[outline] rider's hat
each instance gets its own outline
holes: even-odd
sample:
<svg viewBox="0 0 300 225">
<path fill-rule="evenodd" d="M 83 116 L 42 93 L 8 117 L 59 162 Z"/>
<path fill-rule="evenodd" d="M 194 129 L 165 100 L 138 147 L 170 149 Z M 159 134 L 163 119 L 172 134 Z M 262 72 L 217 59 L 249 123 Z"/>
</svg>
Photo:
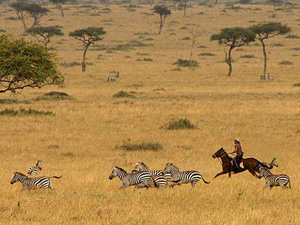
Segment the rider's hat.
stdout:
<svg viewBox="0 0 300 225">
<path fill-rule="evenodd" d="M 233 140 L 236 141 L 238 143 L 240 143 L 240 140 L 238 139 Z"/>
</svg>

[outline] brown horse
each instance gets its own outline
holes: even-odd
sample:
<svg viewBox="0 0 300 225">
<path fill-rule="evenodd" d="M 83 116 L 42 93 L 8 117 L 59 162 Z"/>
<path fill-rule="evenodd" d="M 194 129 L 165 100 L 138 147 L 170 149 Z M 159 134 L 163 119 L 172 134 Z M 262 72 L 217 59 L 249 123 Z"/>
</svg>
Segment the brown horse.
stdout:
<svg viewBox="0 0 300 225">
<path fill-rule="evenodd" d="M 256 172 L 259 173 L 259 166 L 265 167 L 272 170 L 273 166 L 279 167 L 277 162 L 275 157 L 270 164 L 261 162 L 258 160 L 254 158 L 247 158 L 242 160 L 243 166 L 245 168 L 240 169 L 239 170 L 233 162 L 233 158 L 229 157 L 226 151 L 222 148 L 221 148 L 211 157 L 216 158 L 221 158 L 223 171 L 217 174 L 216 174 L 215 178 L 221 175 L 228 173 L 229 178 L 230 177 L 232 172 L 233 173 L 239 173 L 248 170 L 253 176 L 258 177 L 256 173 Z"/>
</svg>

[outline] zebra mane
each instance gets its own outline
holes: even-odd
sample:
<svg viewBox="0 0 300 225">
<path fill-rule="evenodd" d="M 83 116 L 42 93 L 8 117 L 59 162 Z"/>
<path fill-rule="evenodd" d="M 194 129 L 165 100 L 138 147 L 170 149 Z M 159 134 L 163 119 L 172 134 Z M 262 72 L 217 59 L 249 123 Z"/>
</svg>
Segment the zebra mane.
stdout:
<svg viewBox="0 0 300 225">
<path fill-rule="evenodd" d="M 123 172 L 127 173 L 123 168 L 116 166 L 115 167 L 115 168 Z"/>
<path fill-rule="evenodd" d="M 143 167 L 145 167 L 143 168 L 149 170 L 148 166 L 143 162 L 139 162 L 139 164 Z"/>
<path fill-rule="evenodd" d="M 23 174 L 20 172 L 16 172 L 14 173 L 25 177 L 28 178 L 25 174 Z"/>
<path fill-rule="evenodd" d="M 167 163 L 167 165 L 172 167 L 172 169 L 174 169 L 178 171 L 179 171 L 179 168 L 172 163 Z"/>
</svg>

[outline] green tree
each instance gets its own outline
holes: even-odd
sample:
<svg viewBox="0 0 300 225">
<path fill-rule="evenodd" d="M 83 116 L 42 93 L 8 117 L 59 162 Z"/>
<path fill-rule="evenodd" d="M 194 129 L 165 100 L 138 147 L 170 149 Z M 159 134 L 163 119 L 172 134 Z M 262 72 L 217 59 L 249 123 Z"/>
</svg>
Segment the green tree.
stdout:
<svg viewBox="0 0 300 225">
<path fill-rule="evenodd" d="M 106 32 L 105 32 L 102 27 L 96 28 L 98 27 L 90 27 L 88 28 L 76 30 L 72 32 L 69 33 L 69 36 L 73 37 L 78 40 L 82 42 L 84 45 L 84 49 L 82 65 L 82 72 L 85 72 L 86 68 L 86 54 L 88 49 L 90 45 L 92 45 L 97 41 L 99 41 L 103 39 L 102 35 L 103 36 Z"/>
<path fill-rule="evenodd" d="M 36 88 L 40 88 L 46 85 L 59 85 L 63 84 L 64 80 L 63 76 L 58 72 L 56 62 L 55 55 L 51 53 L 46 49 L 40 45 L 28 42 L 22 39 L 19 40 L 15 39 L 11 36 L 5 35 L 1 35 L 0 38 L 0 94 L 9 91 L 14 93 L 19 89 L 23 89 L 27 87 Z"/>
<path fill-rule="evenodd" d="M 229 47 L 228 54 L 226 52 L 225 58 L 225 62 L 228 64 L 229 68 L 228 76 L 231 76 L 232 72 L 232 50 L 235 48 L 243 46 L 251 42 L 255 41 L 255 34 L 248 29 L 246 28 L 236 27 L 232 27 L 234 28 L 223 28 L 219 34 L 215 34 L 210 37 L 211 41 L 217 41 L 220 43 L 218 44 L 223 44 Z"/>
<path fill-rule="evenodd" d="M 264 78 L 266 78 L 267 68 L 267 55 L 265 41 L 266 40 L 273 37 L 280 35 L 284 35 L 290 32 L 291 32 L 291 28 L 285 25 L 280 24 L 282 23 L 269 22 L 267 23 L 265 23 L 251 26 L 249 29 L 256 35 L 256 39 L 260 41 L 262 45 L 262 47 L 264 58 L 264 67 L 263 74 Z"/>
<path fill-rule="evenodd" d="M 26 31 L 30 34 L 36 37 L 37 37 L 38 41 L 44 43 L 45 48 L 47 48 L 48 44 L 49 42 L 50 44 L 50 39 L 54 36 L 62 36 L 63 34 L 63 33 L 60 28 L 59 28 L 56 26 L 51 26 L 47 27 L 34 27 Z M 39 39 L 42 38 L 42 40 Z"/>
<path fill-rule="evenodd" d="M 31 29 L 32 28 L 37 25 L 39 25 L 40 20 L 42 16 L 47 14 L 50 11 L 46 8 L 43 8 L 43 7 L 35 3 L 28 3 L 25 1 L 21 0 L 11 4 L 11 6 L 15 11 L 19 20 L 21 20 L 22 23 L 24 28 L 24 32 L 28 31 L 27 30 L 27 27 L 25 19 L 27 15 L 32 17 L 33 19 L 33 24 L 31 25 Z"/>
<path fill-rule="evenodd" d="M 163 5 L 157 5 L 155 6 L 154 7 L 154 11 L 155 13 L 160 15 L 160 23 L 159 34 L 161 34 L 162 29 L 165 22 L 166 17 L 169 15 L 171 15 L 171 10 L 168 9 L 167 6 Z"/>
<path fill-rule="evenodd" d="M 61 12 L 61 16 L 64 17 L 65 15 L 64 14 L 63 5 L 68 1 L 66 0 L 50 0 L 50 2 L 51 2 L 56 5 L 56 6 Z"/>
</svg>

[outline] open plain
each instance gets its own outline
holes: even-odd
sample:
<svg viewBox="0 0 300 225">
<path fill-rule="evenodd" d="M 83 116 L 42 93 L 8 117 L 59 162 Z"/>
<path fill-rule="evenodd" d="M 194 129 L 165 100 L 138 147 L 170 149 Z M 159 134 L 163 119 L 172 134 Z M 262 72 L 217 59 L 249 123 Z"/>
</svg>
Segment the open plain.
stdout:
<svg viewBox="0 0 300 225">
<path fill-rule="evenodd" d="M 263 5 L 249 5 L 233 10 L 223 4 L 214 7 L 196 6 L 187 9 L 187 16 L 183 17 L 183 11 L 172 9 L 172 14 L 167 17 L 161 35 L 158 35 L 159 16 L 153 13 L 153 6 L 145 5 L 133 9 L 119 5 L 110 5 L 110 11 L 105 11 L 101 5 L 95 8 L 83 7 L 79 5 L 65 5 L 65 18 L 61 18 L 58 10 L 51 5 L 46 6 L 52 11 L 41 19 L 42 26 L 61 25 L 65 36 L 53 38 L 49 45 L 57 56 L 59 69 L 65 77 L 64 87 L 51 86 L 40 89 L 23 89 L 16 94 L 6 93 L 0 95 L 0 99 L 19 99 L 14 104 L 0 103 L 0 110 L 25 108 L 54 112 L 52 116 L 35 115 L 21 116 L 0 115 L 1 151 L 0 172 L 0 224 L 208 224 L 300 224 L 300 172 L 300 88 L 293 85 L 300 82 L 300 39 L 279 36 L 266 41 L 269 60 L 268 69 L 275 77 L 274 81 L 263 81 L 259 79 L 263 69 L 263 57 L 261 47 L 257 42 L 233 51 L 233 77 L 227 77 L 227 66 L 224 60 L 224 52 L 227 48 L 210 41 L 210 36 L 219 32 L 221 28 L 238 26 L 247 27 L 264 21 L 280 22 L 291 27 L 293 35 L 300 35 L 300 8 L 281 8 L 275 11 L 273 6 Z M 207 185 L 200 181 L 193 189 L 189 184 L 163 190 L 128 188 L 120 191 L 121 182 L 116 178 L 112 180 L 107 179 L 116 164 L 128 171 L 132 171 L 137 161 L 143 161 L 152 169 L 163 169 L 167 162 L 172 162 L 182 170 L 197 170 L 211 183 Z M 233 152 L 233 138 L 239 138 L 245 153 L 244 158 L 251 157 L 267 162 L 276 156 L 280 167 L 273 169 L 273 173 L 285 173 L 290 176 L 292 188 L 288 190 L 277 188 L 263 190 L 265 183 L 264 179 L 259 180 L 247 172 L 235 175 L 230 178 L 226 175 L 212 179 L 222 169 L 219 161 L 211 156 L 221 147 Z M 34 165 L 37 159 L 43 160 L 42 175 L 62 175 L 61 179 L 52 181 L 55 191 L 40 190 L 20 192 L 21 183 L 9 184 L 15 171 L 26 173 L 29 166 Z M 69 32 L 90 26 L 103 27 L 106 32 L 103 39 L 87 51 L 87 72 L 82 74 L 80 66 L 83 48 L 80 42 L 68 36 Z M 20 20 L 9 20 L 16 15 L 11 9 L 0 6 L 0 29 L 19 38 L 36 41 L 34 37 L 24 36 Z M 145 150 L 129 151 L 117 148 L 129 140 L 133 143 L 148 142 L 161 144 L 164 149 L 156 151 Z M 199 129 L 187 130 L 167 130 L 162 128 L 167 122 L 185 117 L 197 125 Z M 193 52 L 193 59 L 199 63 L 199 67 L 189 68 L 172 65 L 179 59 L 189 59 L 193 33 L 199 33 Z M 42 100 L 37 102 L 36 98 L 50 91 L 67 92 L 73 99 L 64 101 Z M 108 76 L 113 75 L 112 71 L 120 71 L 120 79 L 116 82 L 105 82 Z M 112 96 L 122 90 L 132 94 L 136 98 L 116 98 Z M 284 60 L 294 63 L 290 65 L 279 64 Z M 245 59 L 244 55 L 254 55 Z"/>
</svg>

